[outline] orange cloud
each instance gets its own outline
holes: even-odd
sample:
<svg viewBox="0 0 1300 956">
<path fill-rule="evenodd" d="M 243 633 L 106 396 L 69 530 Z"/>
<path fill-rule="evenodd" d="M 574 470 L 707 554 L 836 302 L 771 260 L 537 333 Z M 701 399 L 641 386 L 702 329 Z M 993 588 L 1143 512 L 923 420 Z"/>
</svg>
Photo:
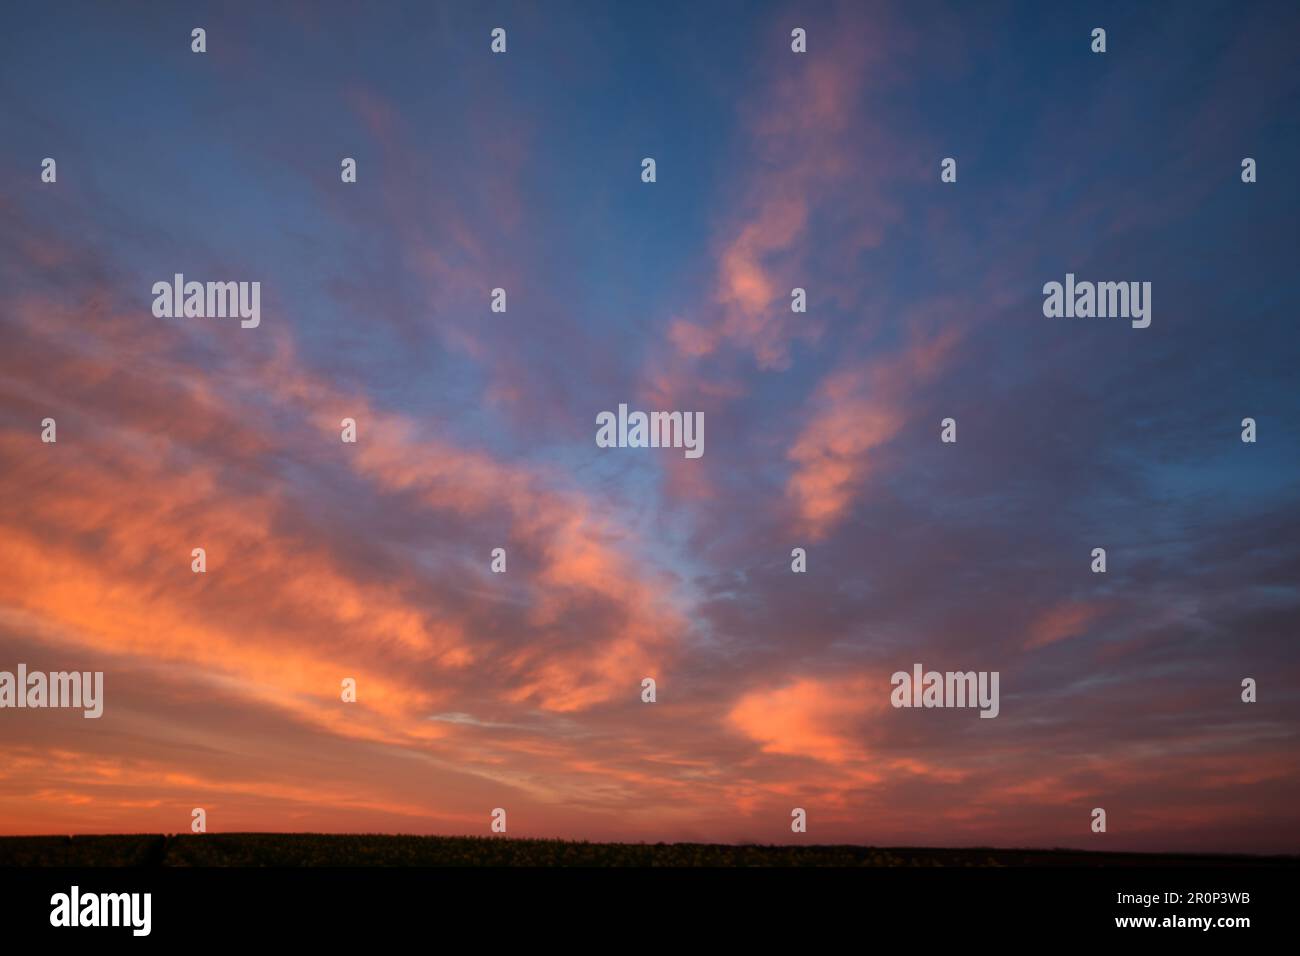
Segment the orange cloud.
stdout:
<svg viewBox="0 0 1300 956">
<path fill-rule="evenodd" d="M 876 467 L 875 453 L 889 442 L 909 420 L 908 397 L 919 386 L 932 379 L 952 351 L 959 335 L 950 328 L 929 339 L 919 340 L 902 353 L 843 367 L 826 378 L 817 392 L 813 414 L 786 454 L 796 467 L 786 486 L 787 496 L 793 501 L 797 516 L 814 540 L 826 536 L 848 511 L 862 485 Z"/>
<path fill-rule="evenodd" d="M 862 745 L 856 725 L 869 715 L 882 710 L 886 702 L 878 681 L 874 683 L 863 677 L 830 680 L 801 678 L 788 685 L 770 690 L 754 690 L 743 695 L 731 709 L 727 717 L 732 726 L 758 744 L 765 753 L 802 757 L 837 765 L 865 762 L 869 755 Z"/>
<path fill-rule="evenodd" d="M 1092 622 L 1098 617 L 1102 610 L 1099 606 L 1080 602 L 1068 602 L 1048 609 L 1040 614 L 1030 625 L 1028 637 L 1024 644 L 1024 649 L 1029 650 L 1040 648 L 1084 633 Z"/>
<path fill-rule="evenodd" d="M 143 345 L 151 354 L 149 375 L 105 372 L 111 357 L 135 347 L 139 326 L 111 313 L 91 318 L 30 298 L 16 309 L 12 350 L 0 369 L 12 381 L 24 381 L 34 367 L 57 390 L 58 444 L 41 445 L 36 427 L 0 429 L 0 461 L 13 493 L 0 502 L 0 563 L 13 570 L 0 581 L 0 623 L 48 648 L 82 648 L 111 662 L 109 714 L 130 697 L 130 687 L 111 675 L 151 673 L 182 686 L 198 685 L 341 740 L 420 751 L 479 775 L 557 799 L 589 773 L 575 768 L 555 781 L 504 764 L 515 740 L 469 745 L 473 727 L 429 720 L 431 712 L 467 709 L 455 700 L 470 695 L 473 705 L 575 713 L 619 697 L 635 700 L 643 675 L 665 677 L 684 624 L 671 606 L 671 582 L 629 556 L 635 541 L 581 492 L 557 479 L 427 435 L 410 420 L 330 385 L 298 364 L 288 337 L 269 333 L 270 351 L 216 373 L 179 359 L 191 345 L 177 326 L 163 326 Z M 323 474 L 351 473 L 380 500 L 476 523 L 501 521 L 512 558 L 509 582 L 526 597 L 522 639 L 483 630 L 484 610 L 444 599 L 450 584 L 430 593 L 425 570 L 403 565 L 383 576 L 363 574 L 336 534 L 334 522 L 266 466 L 272 458 L 291 458 Z M 362 440 L 354 447 L 338 441 L 342 416 L 358 418 Z M 338 700 L 342 677 L 358 679 L 358 704 Z M 190 572 L 190 548 L 208 551 L 208 574 Z M 598 615 L 601 628 L 566 634 L 566 623 Z M 581 753 L 565 744 L 550 759 L 554 771 Z M 626 771 L 610 767 L 607 778 L 618 781 Z M 470 542 L 485 564 L 488 547 Z M 280 431 L 284 421 L 308 426 Z"/>
</svg>

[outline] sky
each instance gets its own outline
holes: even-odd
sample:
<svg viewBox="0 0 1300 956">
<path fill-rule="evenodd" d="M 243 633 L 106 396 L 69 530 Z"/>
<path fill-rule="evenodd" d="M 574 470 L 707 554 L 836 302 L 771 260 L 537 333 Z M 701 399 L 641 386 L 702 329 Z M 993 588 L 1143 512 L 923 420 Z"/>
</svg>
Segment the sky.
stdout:
<svg viewBox="0 0 1300 956">
<path fill-rule="evenodd" d="M 0 670 L 104 672 L 104 716 L 63 709 L 0 709 L 0 833 L 189 832 L 193 808 L 205 809 L 208 830 L 489 834 L 493 809 L 506 809 L 509 835 L 598 840 L 1065 846 L 1089 849 L 1300 852 L 1300 483 L 1300 335 L 1295 328 L 1300 92 L 1295 4 L 710 3 L 11 4 L 0 56 Z M 1000 713 L 891 706 L 891 674 L 913 668 L 1000 674 Z M 619 408 L 703 413 L 706 451 L 597 447 L 596 416 Z M 1044 316 L 1044 283 L 1082 280 L 1151 282 L 1151 322 Z M 261 321 L 153 315 L 154 282 L 260 281 Z"/>
</svg>

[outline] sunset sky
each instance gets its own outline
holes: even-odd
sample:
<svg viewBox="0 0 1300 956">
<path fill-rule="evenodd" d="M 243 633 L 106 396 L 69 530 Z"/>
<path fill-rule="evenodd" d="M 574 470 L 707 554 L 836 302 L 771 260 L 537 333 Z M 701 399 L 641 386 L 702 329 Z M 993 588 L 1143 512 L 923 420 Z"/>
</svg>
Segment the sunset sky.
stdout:
<svg viewBox="0 0 1300 956">
<path fill-rule="evenodd" d="M 105 712 L 0 709 L 0 834 L 189 831 L 192 808 L 205 808 L 209 830 L 488 834 L 492 809 L 507 809 L 510 835 L 576 838 L 1300 852 L 1300 335 L 1297 319 L 1300 10 L 1293 4 L 565 3 L 10 4 L 0 45 L 0 669 L 104 671 Z M 1152 323 L 1044 317 L 1042 287 L 1070 272 L 1082 279 L 1152 282 Z M 925 668 L 1000 672 L 1001 713 L 890 707 L 890 674 Z M 595 447 L 596 415 L 619 407 L 704 412 L 706 452 Z M 179 273 L 193 280 L 261 281 L 261 320 L 154 317 L 151 287 Z M 957 158 L 958 182 L 940 183 L 941 158 Z M 790 833 L 791 808 L 807 809 L 808 833 Z M 794 286 L 808 289 L 808 313 L 790 312 Z M 488 569 L 494 547 L 508 549 L 508 573 Z M 1258 183 L 1241 182 L 1242 157 L 1258 160 Z M 1090 832 L 1092 808 L 1107 809 L 1108 833 Z M 495 26 L 508 30 L 507 54 L 488 49 Z M 807 29 L 808 53 L 790 52 L 793 27 Z M 340 442 L 342 418 L 358 421 L 357 444 Z M 494 287 L 508 290 L 508 312 L 488 310 Z M 1242 678 L 1258 680 L 1258 703 L 1241 702 Z M 342 158 L 357 159 L 358 182 L 340 182 Z M 791 573 L 793 547 L 807 549 L 808 573 Z M 943 418 L 957 419 L 958 442 L 940 443 Z M 209 52 L 191 53 L 190 29 L 202 26 Z M 1107 53 L 1088 49 L 1096 26 L 1108 29 Z M 207 573 L 191 572 L 192 548 L 207 549 Z M 357 679 L 358 702 L 339 700 L 344 677 Z M 1107 549 L 1108 573 L 1090 572 L 1095 547 Z M 43 418 L 57 420 L 57 444 L 41 443 Z M 43 158 L 57 159 L 57 183 L 40 181 Z M 642 158 L 657 160 L 657 183 L 641 182 Z M 642 678 L 657 679 L 657 702 L 641 702 Z M 1258 442 L 1240 441 L 1245 416 L 1258 421 Z"/>
</svg>

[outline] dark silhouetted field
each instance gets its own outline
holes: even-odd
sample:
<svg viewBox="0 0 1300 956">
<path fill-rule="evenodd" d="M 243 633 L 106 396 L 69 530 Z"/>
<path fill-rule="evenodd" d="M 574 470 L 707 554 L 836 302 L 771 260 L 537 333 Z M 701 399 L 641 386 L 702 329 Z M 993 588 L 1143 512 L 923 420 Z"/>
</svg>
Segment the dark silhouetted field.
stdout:
<svg viewBox="0 0 1300 956">
<path fill-rule="evenodd" d="M 910 848 L 881 848 L 846 845 L 806 846 L 600 843 L 505 838 L 241 833 L 172 836 L 148 835 L 0 837 L 0 866 L 105 866 L 110 867 L 205 866 L 515 866 L 662 867 L 689 866 L 748 867 L 828 866 L 907 867 L 1064 866 L 1068 867 L 1298 865 L 1300 858 L 1227 855 L 1110 853 L 1061 849 L 1041 850 Z"/>
</svg>

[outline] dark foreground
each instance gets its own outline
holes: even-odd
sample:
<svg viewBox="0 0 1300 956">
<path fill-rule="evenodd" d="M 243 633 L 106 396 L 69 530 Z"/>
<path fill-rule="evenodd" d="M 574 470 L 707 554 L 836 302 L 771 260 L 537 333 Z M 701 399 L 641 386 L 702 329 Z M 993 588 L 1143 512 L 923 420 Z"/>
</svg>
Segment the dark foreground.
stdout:
<svg viewBox="0 0 1300 956">
<path fill-rule="evenodd" d="M 882 848 L 845 845 L 806 846 L 597 843 L 507 838 L 243 833 L 222 834 L 0 837 L 0 866 L 113 867 L 309 866 L 397 866 L 778 867 L 1028 867 L 1151 867 L 1297 865 L 1298 858 L 1231 855 L 1112 853 L 1063 849 L 1031 850 L 981 848 Z"/>
</svg>

